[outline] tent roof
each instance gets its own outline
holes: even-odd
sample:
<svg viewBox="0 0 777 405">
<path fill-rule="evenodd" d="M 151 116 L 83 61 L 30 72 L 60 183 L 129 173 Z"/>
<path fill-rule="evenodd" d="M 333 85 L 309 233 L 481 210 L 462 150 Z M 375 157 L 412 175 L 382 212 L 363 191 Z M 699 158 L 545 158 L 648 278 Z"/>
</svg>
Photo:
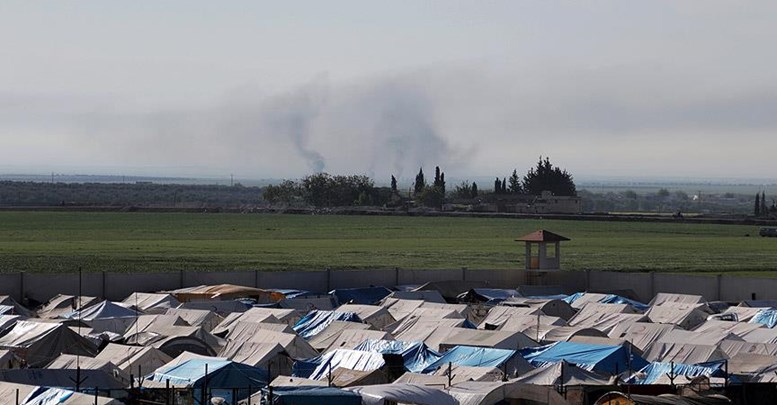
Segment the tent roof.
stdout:
<svg viewBox="0 0 777 405">
<path fill-rule="evenodd" d="M 584 369 L 566 361 L 560 361 L 560 362 L 544 366 L 531 371 L 515 380 L 527 384 L 550 386 L 555 386 L 561 384 L 569 386 L 590 386 L 611 385 L 609 379 L 593 372 Z"/>
<path fill-rule="evenodd" d="M 434 388 L 422 385 L 402 383 L 396 384 L 391 384 L 375 385 L 355 387 L 349 389 L 362 396 L 362 405 L 382 405 L 387 401 L 392 401 L 398 403 L 404 403 L 424 405 L 458 405 L 458 401 L 448 394 L 441 390 Z"/>
<path fill-rule="evenodd" d="M 525 235 L 515 240 L 517 241 L 530 242 L 554 242 L 567 241 L 572 240 L 561 235 L 545 230 L 538 230 L 531 233 Z"/>
</svg>

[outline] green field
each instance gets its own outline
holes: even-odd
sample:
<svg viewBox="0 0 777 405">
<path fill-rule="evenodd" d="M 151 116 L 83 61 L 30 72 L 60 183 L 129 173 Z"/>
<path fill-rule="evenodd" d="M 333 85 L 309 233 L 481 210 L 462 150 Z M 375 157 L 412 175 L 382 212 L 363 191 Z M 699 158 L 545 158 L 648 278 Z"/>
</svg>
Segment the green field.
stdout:
<svg viewBox="0 0 777 405">
<path fill-rule="evenodd" d="M 522 268 L 523 246 L 512 240 L 526 233 L 542 228 L 570 237 L 572 241 L 562 244 L 562 267 L 569 270 L 591 269 L 600 270 L 694 272 L 774 272 L 777 268 L 777 238 L 760 238 L 756 226 L 668 223 L 607 222 L 484 218 L 284 215 L 254 214 L 118 213 L 52 212 L 0 212 L 0 272 L 72 272 L 80 266 L 86 271 L 141 271 L 262 269 L 269 270 L 341 268 Z"/>
</svg>

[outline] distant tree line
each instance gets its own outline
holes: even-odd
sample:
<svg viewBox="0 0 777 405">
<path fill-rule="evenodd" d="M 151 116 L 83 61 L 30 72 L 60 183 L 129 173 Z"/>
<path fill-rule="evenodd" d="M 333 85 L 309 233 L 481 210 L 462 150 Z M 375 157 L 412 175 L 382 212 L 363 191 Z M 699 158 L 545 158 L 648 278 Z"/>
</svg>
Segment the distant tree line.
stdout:
<svg viewBox="0 0 777 405">
<path fill-rule="evenodd" d="M 286 180 L 277 185 L 270 185 L 264 188 L 263 198 L 272 204 L 307 205 L 318 207 L 357 206 L 374 205 L 383 205 L 390 201 L 393 193 L 392 189 L 381 187 L 375 187 L 373 180 L 366 176 L 358 175 L 345 176 L 339 175 L 332 175 L 325 173 L 318 173 L 304 177 L 300 181 Z M 392 188 L 396 188 L 396 179 L 392 180 Z"/>
<path fill-rule="evenodd" d="M 773 217 L 777 216 L 777 206 L 773 200 L 771 206 L 767 205 L 765 194 L 765 190 L 760 193 L 756 193 L 755 198 L 754 210 L 753 213 L 755 217 Z"/>
<path fill-rule="evenodd" d="M 0 206 L 161 206 L 168 207 L 181 206 L 194 207 L 207 206 L 238 207 L 244 205 L 257 205 L 265 203 L 262 198 L 262 190 L 258 187 L 244 187 L 238 183 L 234 186 L 214 185 L 196 185 L 160 184 L 144 182 L 134 183 L 57 183 L 6 181 L 0 181 Z"/>
</svg>

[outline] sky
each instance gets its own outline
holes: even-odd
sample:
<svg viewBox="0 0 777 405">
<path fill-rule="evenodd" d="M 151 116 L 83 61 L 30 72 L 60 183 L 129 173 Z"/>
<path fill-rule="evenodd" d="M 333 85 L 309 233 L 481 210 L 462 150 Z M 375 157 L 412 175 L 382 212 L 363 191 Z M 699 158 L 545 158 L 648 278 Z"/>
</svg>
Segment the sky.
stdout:
<svg viewBox="0 0 777 405">
<path fill-rule="evenodd" d="M 421 166 L 430 172 L 439 164 L 449 177 L 508 176 L 514 168 L 523 173 L 544 155 L 577 177 L 775 178 L 777 121 L 777 3 L 766 1 L 587 1 L 263 1 L 8 1 L 0 2 L 0 173 L 66 173 L 201 176 L 234 174 L 246 178 L 297 178 L 320 170 L 334 174 L 366 174 L 377 179 L 412 178 Z"/>
</svg>

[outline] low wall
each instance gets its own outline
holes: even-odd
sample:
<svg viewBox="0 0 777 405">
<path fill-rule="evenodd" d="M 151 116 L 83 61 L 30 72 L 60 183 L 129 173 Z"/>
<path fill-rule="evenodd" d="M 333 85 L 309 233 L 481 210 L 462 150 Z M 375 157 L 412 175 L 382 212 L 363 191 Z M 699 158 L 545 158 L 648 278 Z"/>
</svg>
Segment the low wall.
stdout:
<svg viewBox="0 0 777 405">
<path fill-rule="evenodd" d="M 656 293 L 665 292 L 703 295 L 708 301 L 718 300 L 734 302 L 752 299 L 777 299 L 777 278 L 764 278 L 709 275 L 588 271 L 566 271 L 542 273 L 503 269 L 395 269 L 356 270 L 284 271 L 232 271 L 216 272 L 118 273 L 107 272 L 82 274 L 81 283 L 82 294 L 113 300 L 121 300 L 136 291 L 143 292 L 161 291 L 206 284 L 235 284 L 261 288 L 289 288 L 320 292 L 341 288 L 422 284 L 427 282 L 452 280 L 485 282 L 492 288 L 515 288 L 522 285 L 557 286 L 564 292 L 632 290 L 642 302 L 649 302 Z M 0 295 L 9 295 L 18 300 L 28 299 L 43 302 L 58 294 L 77 295 L 79 288 L 79 274 L 21 273 L 0 274 Z"/>
</svg>

